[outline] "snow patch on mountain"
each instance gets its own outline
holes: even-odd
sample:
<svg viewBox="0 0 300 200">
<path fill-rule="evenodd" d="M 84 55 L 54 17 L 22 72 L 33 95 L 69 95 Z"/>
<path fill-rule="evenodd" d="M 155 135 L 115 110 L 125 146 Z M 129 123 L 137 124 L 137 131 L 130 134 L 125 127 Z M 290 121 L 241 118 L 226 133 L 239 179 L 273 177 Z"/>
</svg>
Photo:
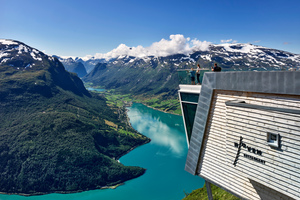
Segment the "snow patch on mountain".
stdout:
<svg viewBox="0 0 300 200">
<path fill-rule="evenodd" d="M 42 61 L 42 58 L 37 56 L 37 52 L 36 54 L 34 51 L 30 53 L 30 54 L 34 60 L 37 60 Z M 36 50 L 35 49 L 35 51 L 36 51 Z"/>
<path fill-rule="evenodd" d="M 11 54 L 9 54 L 5 52 L 0 52 L 0 60 L 2 57 L 6 57 L 10 55 Z"/>
<path fill-rule="evenodd" d="M 22 54 L 24 52 L 28 53 L 30 50 L 29 48 L 21 44 L 17 47 L 14 48 L 18 49 L 18 54 Z"/>
<path fill-rule="evenodd" d="M 10 61 L 16 57 L 22 56 L 24 54 L 29 54 L 32 58 L 32 59 L 37 61 L 41 61 L 44 59 L 41 57 L 45 56 L 44 54 L 36 49 L 30 47 L 20 42 L 11 40 L 4 39 L 0 39 L 0 47 L 1 45 L 0 52 L 0 64 L 4 64 Z M 29 65 L 23 67 L 27 68 L 31 68 L 33 65 L 27 66 Z M 48 56 L 48 58 L 52 58 L 53 59 L 51 56 Z M 13 65 L 11 64 L 10 64 L 8 65 Z"/>
<path fill-rule="evenodd" d="M 2 43 L 4 45 L 17 45 L 19 44 L 11 40 L 4 39 L 0 39 L 0 43 Z"/>
<path fill-rule="evenodd" d="M 265 48 L 261 46 L 257 46 L 250 44 L 238 44 L 226 43 L 224 44 L 214 45 L 217 47 L 223 47 L 227 52 L 231 52 L 244 53 L 251 54 L 255 53 L 255 54 L 263 52 L 260 48 Z"/>
<path fill-rule="evenodd" d="M 291 60 L 296 62 L 296 61 L 300 62 L 300 55 L 292 55 L 294 56 L 290 56 L 289 59 L 291 59 Z"/>
<path fill-rule="evenodd" d="M 213 56 L 210 55 L 200 55 L 201 58 L 205 60 L 212 61 L 211 57 Z"/>
<path fill-rule="evenodd" d="M 5 58 L 1 60 L 0 64 L 4 63 L 12 59 L 9 58 Z M 1 59 L 1 58 L 0 57 L 0 59 Z"/>
</svg>

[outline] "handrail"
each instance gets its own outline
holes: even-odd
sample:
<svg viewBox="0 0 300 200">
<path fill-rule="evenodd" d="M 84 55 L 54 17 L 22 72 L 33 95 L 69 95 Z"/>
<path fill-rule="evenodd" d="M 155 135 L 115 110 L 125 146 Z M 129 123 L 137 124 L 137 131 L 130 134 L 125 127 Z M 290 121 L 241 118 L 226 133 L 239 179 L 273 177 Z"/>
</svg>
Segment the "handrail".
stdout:
<svg viewBox="0 0 300 200">
<path fill-rule="evenodd" d="M 200 71 L 204 71 L 209 70 L 209 71 L 212 69 L 206 68 L 200 68 Z M 177 71 L 187 71 L 188 70 L 189 72 L 190 68 L 186 69 L 177 69 Z M 197 69 L 198 68 L 194 68 L 195 72 Z"/>
<path fill-rule="evenodd" d="M 177 72 L 178 76 L 179 84 L 191 84 L 191 80 L 190 73 L 187 73 L 191 70 L 189 69 L 181 69 L 177 70 Z M 202 84 L 202 80 L 205 72 L 207 72 L 211 71 L 210 69 L 206 68 L 201 68 L 200 71 L 200 75 L 199 80 L 197 80 L 197 76 L 195 77 L 196 81 L 195 79 L 196 84 L 200 85 Z M 195 71 L 197 70 L 195 69 L 194 69 Z"/>
</svg>

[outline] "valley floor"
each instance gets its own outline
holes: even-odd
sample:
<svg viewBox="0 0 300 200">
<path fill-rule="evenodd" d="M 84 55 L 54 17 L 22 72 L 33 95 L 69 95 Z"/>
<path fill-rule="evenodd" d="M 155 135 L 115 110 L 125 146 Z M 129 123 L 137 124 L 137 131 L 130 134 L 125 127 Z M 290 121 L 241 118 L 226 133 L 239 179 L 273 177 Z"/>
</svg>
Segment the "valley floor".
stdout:
<svg viewBox="0 0 300 200">
<path fill-rule="evenodd" d="M 180 104 L 179 100 L 177 98 L 173 98 L 165 99 L 161 96 L 149 96 L 137 95 L 125 94 L 121 94 L 112 89 L 110 90 L 99 89 L 100 88 L 95 87 L 92 92 L 94 92 L 99 93 L 99 94 L 104 96 L 108 100 L 107 103 L 114 106 L 121 107 L 125 107 L 129 106 L 133 103 L 131 102 L 141 103 L 147 106 L 160 111 L 165 112 L 172 114 L 181 115 L 181 111 Z M 88 87 L 92 88 L 89 84 Z M 97 91 L 98 88 L 99 91 Z"/>
</svg>

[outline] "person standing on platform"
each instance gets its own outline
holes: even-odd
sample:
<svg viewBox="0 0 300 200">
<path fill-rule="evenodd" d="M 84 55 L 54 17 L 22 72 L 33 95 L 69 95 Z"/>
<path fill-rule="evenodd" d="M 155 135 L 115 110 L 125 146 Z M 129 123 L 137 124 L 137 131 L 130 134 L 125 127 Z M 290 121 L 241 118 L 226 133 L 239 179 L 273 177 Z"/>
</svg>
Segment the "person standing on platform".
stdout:
<svg viewBox="0 0 300 200">
<path fill-rule="evenodd" d="M 212 71 L 216 72 L 220 72 L 221 71 L 221 67 L 217 66 L 217 63 L 214 63 L 214 67 L 212 67 Z"/>
<path fill-rule="evenodd" d="M 189 70 L 185 70 L 188 71 L 190 73 L 191 79 L 191 84 L 194 85 L 195 85 L 195 76 L 196 72 L 192 67 L 190 71 Z"/>
<path fill-rule="evenodd" d="M 197 64 L 197 69 L 196 73 L 197 77 L 197 84 L 200 85 L 200 64 Z"/>
</svg>

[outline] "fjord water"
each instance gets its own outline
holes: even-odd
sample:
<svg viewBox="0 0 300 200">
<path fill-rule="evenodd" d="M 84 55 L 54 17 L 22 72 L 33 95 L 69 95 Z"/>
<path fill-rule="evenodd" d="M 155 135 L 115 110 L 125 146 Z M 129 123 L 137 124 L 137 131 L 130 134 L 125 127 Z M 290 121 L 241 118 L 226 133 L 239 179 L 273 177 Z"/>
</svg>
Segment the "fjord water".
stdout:
<svg viewBox="0 0 300 200">
<path fill-rule="evenodd" d="M 182 117 L 158 111 L 140 104 L 134 103 L 129 109 L 128 114 L 131 124 L 136 130 L 150 138 L 152 141 L 135 149 L 120 159 L 120 162 L 128 166 L 139 166 L 147 169 L 145 174 L 135 179 L 125 182 L 125 184 L 114 189 L 96 190 L 70 194 L 51 194 L 39 196 L 26 197 L 15 195 L 0 195 L 0 200 L 78 200 L 155 200 L 179 200 L 185 197 L 185 192 L 188 193 L 195 189 L 203 187 L 205 181 L 199 177 L 187 173 L 184 169 L 187 151 L 187 146 L 185 137 Z"/>
<path fill-rule="evenodd" d="M 94 88 L 90 87 L 85 89 L 87 89 L 87 90 L 91 91 L 102 92 L 106 90 L 104 89 L 98 88 Z"/>
</svg>

